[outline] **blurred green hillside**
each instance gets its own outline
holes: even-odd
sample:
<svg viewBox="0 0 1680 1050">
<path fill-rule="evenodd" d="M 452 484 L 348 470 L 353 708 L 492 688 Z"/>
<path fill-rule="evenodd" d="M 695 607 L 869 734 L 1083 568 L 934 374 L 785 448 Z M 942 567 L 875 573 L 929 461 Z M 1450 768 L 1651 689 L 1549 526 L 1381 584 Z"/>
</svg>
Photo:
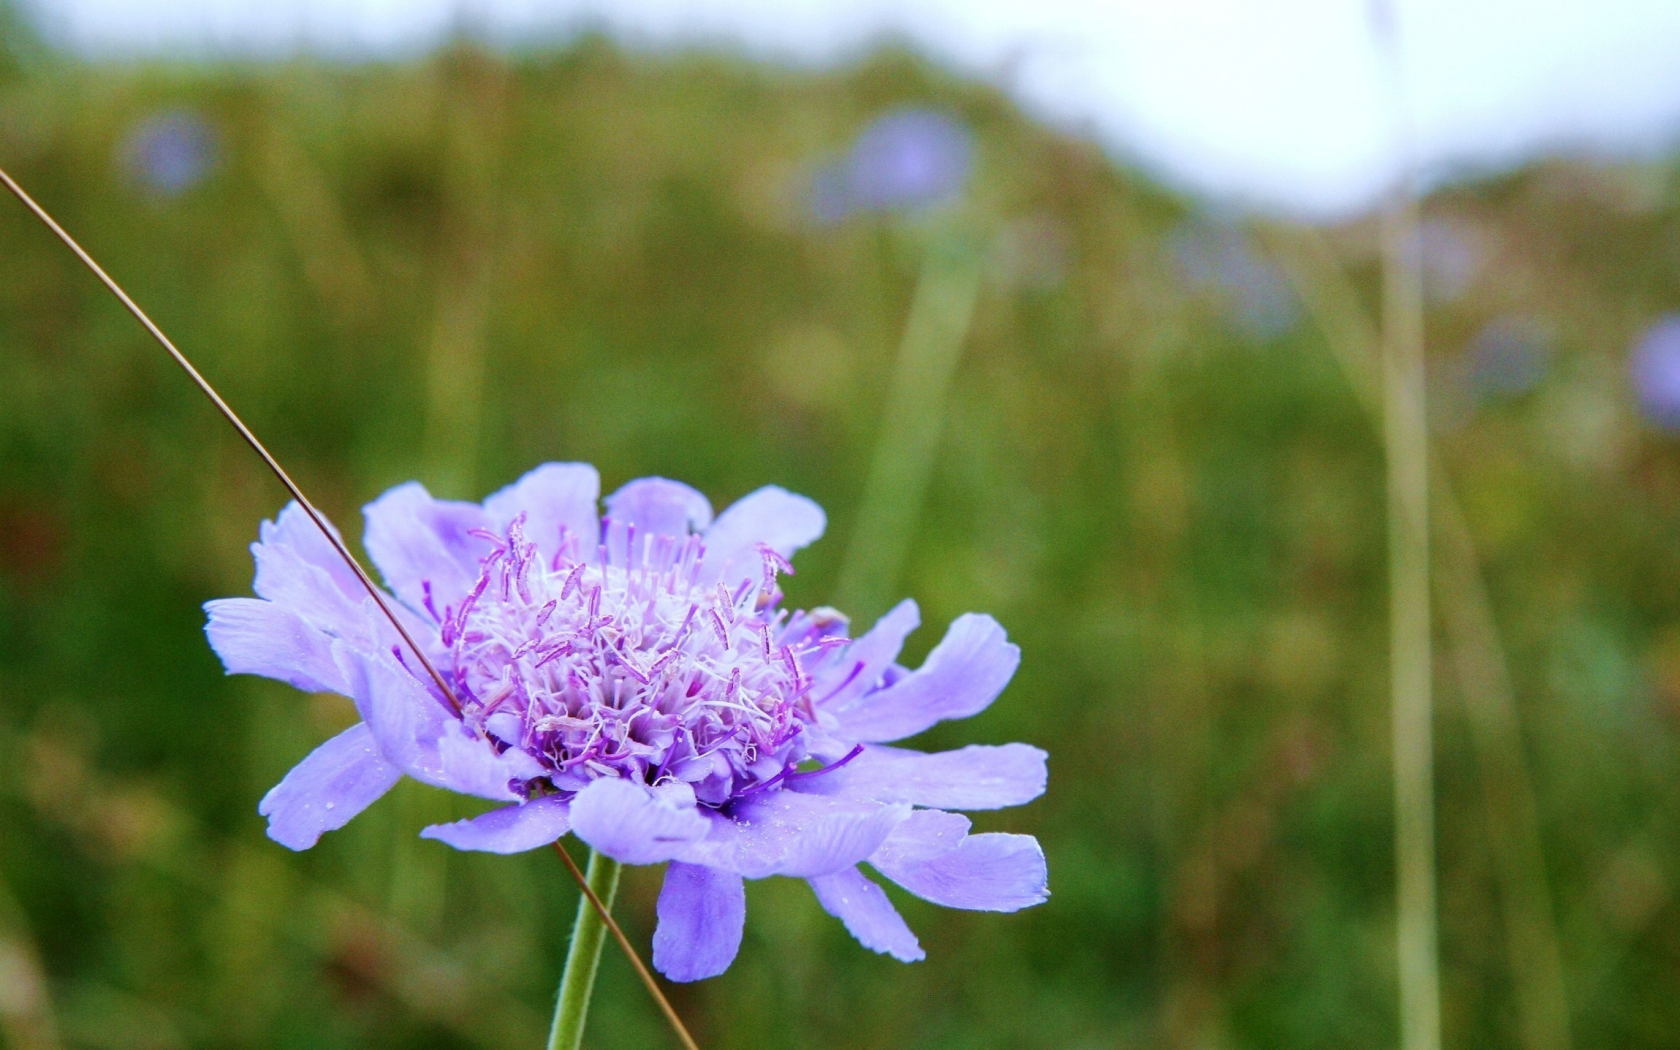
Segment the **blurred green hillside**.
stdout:
<svg viewBox="0 0 1680 1050">
<path fill-rule="evenodd" d="M 1028 740 L 1052 753 L 1049 794 L 977 825 L 1040 835 L 1050 859 L 1052 901 L 1016 916 L 952 912 L 896 897 L 930 958 L 909 968 L 859 948 L 796 881 L 752 884 L 745 946 L 729 974 L 673 993 L 704 1047 L 1371 1048 L 1395 1041 L 1382 473 L 1378 429 L 1357 395 L 1376 287 L 1375 231 L 1247 223 L 1197 209 L 1077 141 L 1032 125 L 997 94 L 889 50 L 835 73 L 791 73 L 723 57 L 629 55 L 598 39 L 510 58 L 463 45 L 401 64 L 86 64 L 23 45 L 14 26 L 0 64 L 0 162 L 67 225 L 191 355 L 348 535 L 359 535 L 359 506 L 410 477 L 445 495 L 478 498 L 546 459 L 592 461 L 610 488 L 645 473 L 686 479 L 722 504 L 767 482 L 809 494 L 830 510 L 829 537 L 799 557 L 795 604 L 830 601 L 877 441 L 887 383 L 928 242 L 957 228 L 984 252 L 985 279 L 949 397 L 933 478 L 895 588 L 923 604 L 915 661 L 962 611 L 993 612 L 1025 651 L 1020 675 L 989 712 L 927 733 L 927 747 Z M 0 201 L 0 1037 L 15 1047 L 539 1047 L 577 894 L 553 855 L 462 855 L 414 834 L 469 804 L 409 783 L 305 855 L 266 840 L 256 802 L 295 760 L 354 716 L 344 700 L 223 674 L 202 636 L 202 601 L 249 591 L 249 541 L 283 502 L 276 484 L 141 331 L 10 199 Z M 1680 307 L 1680 168 L 1609 169 L 1562 161 L 1433 197 L 1424 210 L 1439 256 L 1428 324 L 1440 460 L 1488 591 L 1442 593 L 1442 625 L 1491 611 L 1498 638 L 1442 632 L 1437 740 L 1445 1019 L 1449 1047 L 1533 1046 L 1521 1006 L 1535 943 L 1560 947 L 1573 1047 L 1672 1047 L 1680 1024 L 1680 441 L 1641 421 L 1626 382 L 1626 349 L 1656 316 Z M 978 167 L 964 203 L 934 217 L 812 218 L 810 182 L 878 114 L 909 103 L 956 112 L 976 133 Z M 673 1045 L 625 962 L 609 947 L 587 1041 L 600 1049 Z M 178 186 L 142 169 L 158 119 L 187 130 L 203 164 Z M 1476 660 L 1508 666 L 1516 721 L 1474 721 Z M 645 947 L 659 872 L 629 872 L 619 914 Z M 1520 382 L 1483 374 L 1500 331 L 1527 348 Z M 1540 867 L 1505 824 L 1533 798 Z"/>
</svg>

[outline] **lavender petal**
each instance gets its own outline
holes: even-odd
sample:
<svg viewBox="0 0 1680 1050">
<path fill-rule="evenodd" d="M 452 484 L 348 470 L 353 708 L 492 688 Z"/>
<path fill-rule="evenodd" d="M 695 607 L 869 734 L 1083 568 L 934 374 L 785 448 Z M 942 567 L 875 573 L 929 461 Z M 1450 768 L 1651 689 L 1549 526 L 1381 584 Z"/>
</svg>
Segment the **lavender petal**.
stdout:
<svg viewBox="0 0 1680 1050">
<path fill-rule="evenodd" d="M 652 940 L 654 966 L 672 980 L 686 983 L 722 974 L 736 958 L 743 936 L 746 904 L 742 876 L 703 866 L 672 862 L 667 869 L 657 905 L 658 924 Z"/>
<path fill-rule="evenodd" d="M 387 759 L 413 778 L 429 784 L 498 801 L 516 801 L 521 797 L 509 787 L 509 781 L 531 775 L 538 769 L 535 760 L 514 748 L 499 755 L 488 739 L 474 735 L 444 709 L 443 701 L 429 694 L 417 678 L 385 652 L 367 653 L 339 641 L 333 648 L 351 697 Z"/>
<path fill-rule="evenodd" d="M 410 609 L 423 609 L 425 581 L 430 582 L 437 607 L 459 602 L 478 579 L 479 558 L 489 552 L 488 542 L 470 532 L 488 527 L 491 519 L 478 504 L 435 500 L 419 483 L 411 482 L 390 489 L 364 508 L 365 521 L 364 546 L 389 586 Z"/>
<path fill-rule="evenodd" d="M 346 691 L 332 652 L 333 639 L 292 611 L 267 600 L 236 598 L 215 600 L 205 603 L 208 620 L 205 629 L 211 645 L 221 658 L 228 674 L 256 674 L 284 681 L 303 691 Z"/>
<path fill-rule="evenodd" d="M 314 522 L 297 502 L 290 502 L 271 523 L 264 520 L 259 530 L 259 545 L 285 547 L 294 551 L 303 562 L 318 567 L 327 574 L 335 588 L 347 595 L 358 598 L 364 592 L 358 578 Z M 328 521 L 327 526 L 334 536 L 342 540 L 336 528 Z M 259 595 L 269 597 L 258 590 Z"/>
<path fill-rule="evenodd" d="M 676 858 L 685 846 L 706 836 L 710 825 L 691 803 L 687 806 L 673 804 L 668 798 L 658 797 L 644 787 L 621 778 L 600 778 L 589 783 L 572 799 L 571 816 L 574 833 L 593 848 L 625 864 L 649 864 Z"/>
<path fill-rule="evenodd" d="M 891 684 L 866 695 L 842 709 L 834 710 L 841 734 L 866 743 L 893 741 L 917 734 L 939 721 L 972 716 L 985 709 L 1007 685 L 1020 662 L 1019 648 L 1008 642 L 1003 628 L 987 615 L 965 614 L 953 622 L 943 640 L 930 653 L 920 669 Z"/>
<path fill-rule="evenodd" d="M 777 875 L 808 877 L 833 873 L 857 863 L 875 853 L 895 827 L 912 814 L 909 805 L 885 805 L 853 799 L 827 797 L 786 789 L 766 792 L 763 798 L 736 804 L 732 818 L 717 817 L 705 839 L 683 846 L 676 858 L 736 872 L 750 879 Z"/>
<path fill-rule="evenodd" d="M 814 877 L 808 880 L 824 910 L 842 921 L 848 931 L 865 947 L 906 962 L 920 961 L 926 957 L 913 933 L 879 886 L 865 876 L 855 866 L 833 874 Z"/>
<path fill-rule="evenodd" d="M 886 614 L 866 633 L 841 650 L 833 665 L 815 674 L 814 699 L 823 702 L 823 710 L 841 713 L 874 687 L 899 654 L 906 637 L 920 625 L 918 606 L 912 599 L 905 599 Z"/>
<path fill-rule="evenodd" d="M 961 815 L 934 809 L 916 810 L 909 818 L 896 827 L 868 861 L 878 867 L 883 863 L 899 867 L 915 865 L 938 858 L 954 850 L 968 834 L 973 822 Z"/>
<path fill-rule="evenodd" d="M 1047 783 L 1047 752 L 1026 744 L 1014 743 L 998 746 L 973 745 L 957 750 L 931 754 L 871 744 L 854 760 L 831 772 L 810 778 L 800 790 L 887 802 L 904 802 L 941 809 L 988 810 L 1024 804 L 1043 794 Z"/>
<path fill-rule="evenodd" d="M 421 837 L 440 841 L 459 850 L 511 854 L 546 846 L 562 837 L 569 829 L 569 804 L 558 796 L 550 795 L 527 802 L 495 809 L 474 818 L 428 827 L 419 832 Z"/>
<path fill-rule="evenodd" d="M 595 550 L 599 537 L 598 503 L 600 491 L 599 475 L 593 466 L 580 463 L 546 463 L 528 472 L 515 483 L 500 490 L 484 501 L 484 508 L 497 530 L 502 531 L 521 513 L 527 514 L 523 532 L 538 548 L 545 560 L 552 561 L 557 551 L 562 526 L 570 537 L 577 537 L 580 556 L 587 557 Z"/>
<path fill-rule="evenodd" d="M 1033 836 L 997 833 L 964 836 L 954 847 L 927 857 L 929 843 L 918 843 L 922 850 L 887 847 L 870 857 L 870 863 L 881 873 L 911 893 L 942 906 L 975 910 L 1011 912 L 1048 900 L 1047 867 L 1043 851 Z"/>
<path fill-rule="evenodd" d="M 264 523 L 259 541 L 251 546 L 256 569 L 253 590 L 259 596 L 293 612 L 334 636 L 353 630 L 360 621 L 359 608 L 367 593 L 353 580 L 354 592 L 343 586 L 342 574 L 349 572 L 340 558 L 306 519 L 307 532 L 298 526 L 299 513 L 291 505 L 279 516 L 285 527 Z"/>
<path fill-rule="evenodd" d="M 401 778 L 401 770 L 384 759 L 368 726 L 360 722 L 317 747 L 264 796 L 257 810 L 268 819 L 268 836 L 291 850 L 310 849 L 324 832 L 340 828 L 388 791 Z"/>
<path fill-rule="evenodd" d="M 606 499 L 608 516 L 614 521 L 633 525 L 639 533 L 679 537 L 684 537 L 693 532 L 702 532 L 712 523 L 712 511 L 709 503 L 701 493 L 687 485 L 659 477 L 632 480 Z"/>
<path fill-rule="evenodd" d="M 821 507 L 811 500 L 775 486 L 766 486 L 740 499 L 725 510 L 704 534 L 708 552 L 699 577 L 700 584 L 723 583 L 732 590 L 745 579 L 757 579 L 761 573 L 761 558 L 756 547 L 761 541 L 786 558 L 821 537 L 826 527 L 826 517 Z"/>
</svg>

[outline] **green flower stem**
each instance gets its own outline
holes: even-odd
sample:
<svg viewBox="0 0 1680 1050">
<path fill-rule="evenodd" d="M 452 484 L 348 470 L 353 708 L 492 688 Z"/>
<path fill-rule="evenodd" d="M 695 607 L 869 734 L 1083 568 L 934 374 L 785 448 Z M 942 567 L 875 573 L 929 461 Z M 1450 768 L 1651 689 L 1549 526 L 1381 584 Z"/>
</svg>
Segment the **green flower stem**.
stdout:
<svg viewBox="0 0 1680 1050">
<path fill-rule="evenodd" d="M 970 329 L 983 276 L 980 252 L 960 235 L 949 235 L 929 248 L 902 338 L 854 528 L 840 572 L 837 593 L 839 606 L 865 624 L 886 611 L 924 501 L 939 447 L 952 380 Z"/>
<path fill-rule="evenodd" d="M 557 998 L 557 1004 L 547 1050 L 579 1050 L 590 1000 L 607 931 L 601 915 L 594 909 L 586 895 L 580 894 L 577 915 Z M 591 850 L 585 876 L 587 884 L 608 910 L 612 907 L 622 868 L 620 863 Z"/>
</svg>

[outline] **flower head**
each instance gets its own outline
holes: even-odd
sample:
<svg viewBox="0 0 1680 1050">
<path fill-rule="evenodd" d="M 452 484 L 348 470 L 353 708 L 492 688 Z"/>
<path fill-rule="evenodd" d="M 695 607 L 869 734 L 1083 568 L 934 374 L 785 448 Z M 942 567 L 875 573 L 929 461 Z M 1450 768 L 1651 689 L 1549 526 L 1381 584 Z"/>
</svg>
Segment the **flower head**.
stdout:
<svg viewBox="0 0 1680 1050">
<path fill-rule="evenodd" d="M 1045 753 L 1028 745 L 976 746 L 934 755 L 883 745 L 987 707 L 1013 676 L 1019 653 L 989 616 L 961 616 L 916 672 L 894 662 L 919 614 L 908 600 L 857 639 L 837 611 L 785 612 L 778 583 L 795 551 L 820 536 L 826 519 L 814 502 L 770 486 L 745 497 L 716 518 L 700 492 L 663 478 L 639 479 L 608 498 L 606 517 L 597 517 L 598 475 L 585 464 L 546 464 L 480 504 L 433 500 L 418 483 L 395 487 L 368 507 L 365 545 L 394 593 L 392 608 L 451 688 L 440 692 L 326 540 L 292 505 L 254 543 L 257 598 L 210 601 L 208 636 L 231 673 L 255 673 L 351 697 L 363 720 L 309 754 L 260 803 L 274 840 L 305 849 L 381 797 L 404 774 L 429 784 L 509 804 L 475 818 L 426 828 L 420 834 L 462 849 L 509 853 L 545 846 L 570 831 L 619 862 L 668 863 L 654 943 L 654 965 L 678 981 L 721 974 L 738 951 L 745 915 L 743 879 L 785 875 L 808 879 L 822 905 L 868 947 L 908 961 L 923 957 L 915 938 L 861 862 L 919 896 L 949 906 L 1011 912 L 1047 898 L 1044 854 L 1029 835 L 969 834 L 969 821 L 947 809 L 989 809 L 1026 803 L 1045 789 Z"/>
<path fill-rule="evenodd" d="M 168 111 L 145 119 L 130 133 L 125 146 L 128 167 L 150 192 L 165 197 L 175 197 L 196 185 L 209 173 L 216 160 L 217 138 L 213 128 L 200 116 L 189 111 Z"/>
<path fill-rule="evenodd" d="M 1632 351 L 1630 368 L 1635 394 L 1647 418 L 1657 425 L 1669 430 L 1680 430 L 1680 314 L 1669 314 L 1658 319 L 1643 333 Z"/>
<path fill-rule="evenodd" d="M 906 107 L 878 117 L 859 134 L 843 163 L 818 172 L 814 187 L 814 206 L 820 220 L 836 221 L 858 211 L 918 211 L 949 203 L 960 195 L 973 166 L 974 146 L 971 131 L 953 116 L 937 110 Z"/>
</svg>

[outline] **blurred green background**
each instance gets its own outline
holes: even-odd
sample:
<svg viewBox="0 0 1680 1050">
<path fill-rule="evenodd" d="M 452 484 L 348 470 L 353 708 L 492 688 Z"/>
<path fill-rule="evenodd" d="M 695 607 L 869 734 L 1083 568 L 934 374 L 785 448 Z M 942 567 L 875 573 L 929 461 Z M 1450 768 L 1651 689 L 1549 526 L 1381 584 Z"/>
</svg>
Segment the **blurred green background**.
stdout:
<svg viewBox="0 0 1680 1050">
<path fill-rule="evenodd" d="M 1383 458 L 1365 402 L 1378 261 L 1372 223 L 1317 230 L 1200 209 L 1076 140 L 1035 126 L 999 95 L 888 48 L 834 73 L 789 72 L 725 57 L 631 55 L 598 38 L 511 56 L 461 44 L 403 63 L 90 63 L 48 53 L 10 22 L 0 29 L 0 163 L 36 194 L 187 350 L 334 520 L 356 537 L 362 503 L 412 477 L 443 495 L 478 498 L 546 459 L 593 461 L 608 487 L 651 472 L 689 480 L 721 505 L 767 482 L 812 495 L 830 511 L 829 537 L 799 557 L 794 604 L 832 601 L 878 447 L 894 447 L 886 396 L 925 260 L 954 243 L 981 283 L 949 385 L 905 395 L 941 420 L 924 498 L 907 510 L 901 592 L 923 603 L 916 661 L 960 612 L 991 611 L 1025 651 L 1017 680 L 985 715 L 928 732 L 924 747 L 1030 740 L 1052 753 L 1049 794 L 976 825 L 1039 835 L 1050 859 L 1051 902 L 1011 917 L 941 910 L 892 892 L 930 957 L 908 968 L 858 947 L 795 880 L 752 883 L 745 944 L 726 976 L 671 992 L 704 1047 L 1380 1047 L 1395 1041 Z M 256 801 L 303 753 L 354 718 L 347 701 L 223 673 L 201 634 L 203 600 L 248 592 L 256 525 L 282 505 L 280 489 L 145 335 L 19 206 L 0 199 L 0 1037 L 13 1047 L 539 1047 L 577 894 L 553 855 L 462 855 L 414 834 L 472 805 L 407 782 L 348 828 L 295 855 L 265 839 Z M 1434 194 L 1424 205 L 1438 492 L 1463 532 L 1439 544 L 1437 742 L 1444 1019 L 1449 1047 L 1672 1047 L 1680 1030 L 1680 752 L 1680 442 L 1641 418 L 1627 383 L 1627 349 L 1653 319 L 1680 306 L 1680 166 L 1555 163 Z M 811 182 L 873 118 L 910 104 L 954 114 L 974 132 L 975 170 L 962 201 L 931 214 L 813 218 Z M 586 1045 L 612 1049 L 674 1045 L 623 959 L 609 946 Z M 645 947 L 660 874 L 631 869 L 618 912 Z M 195 142 L 200 166 L 161 180 L 144 159 L 159 126 Z M 1532 1004 L 1562 977 L 1565 1043 Z"/>
</svg>

